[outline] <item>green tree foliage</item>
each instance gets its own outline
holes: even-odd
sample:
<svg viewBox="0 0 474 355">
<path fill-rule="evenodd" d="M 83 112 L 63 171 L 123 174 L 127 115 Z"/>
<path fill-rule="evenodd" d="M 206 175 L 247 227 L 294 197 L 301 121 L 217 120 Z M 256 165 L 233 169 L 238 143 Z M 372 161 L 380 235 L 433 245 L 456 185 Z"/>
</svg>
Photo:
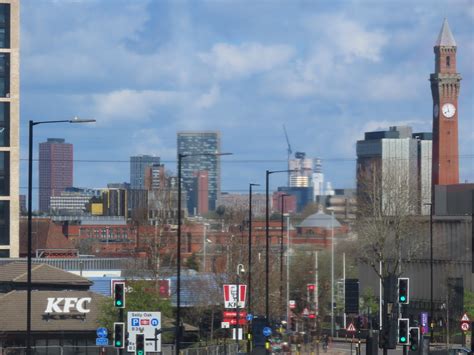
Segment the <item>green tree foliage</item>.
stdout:
<svg viewBox="0 0 474 355">
<path fill-rule="evenodd" d="M 185 265 L 188 269 L 199 271 L 199 266 L 200 264 L 197 257 L 195 253 L 194 253 L 188 258 L 187 259 Z"/>
<path fill-rule="evenodd" d="M 124 310 L 124 323 L 126 320 L 128 311 L 148 311 L 161 312 L 163 326 L 172 326 L 170 318 L 172 317 L 172 310 L 171 301 L 160 297 L 158 283 L 151 280 L 127 280 L 127 288 L 132 291 L 126 293 L 126 307 Z M 109 331 L 113 331 L 113 323 L 119 321 L 119 309 L 114 307 L 112 298 L 105 298 L 99 307 L 98 326 L 102 327 L 106 327 Z M 173 338 L 173 333 L 163 333 L 163 342 Z"/>
<path fill-rule="evenodd" d="M 464 310 L 471 319 L 474 317 L 474 292 L 468 291 L 470 290 L 465 289 L 464 294 Z"/>
</svg>

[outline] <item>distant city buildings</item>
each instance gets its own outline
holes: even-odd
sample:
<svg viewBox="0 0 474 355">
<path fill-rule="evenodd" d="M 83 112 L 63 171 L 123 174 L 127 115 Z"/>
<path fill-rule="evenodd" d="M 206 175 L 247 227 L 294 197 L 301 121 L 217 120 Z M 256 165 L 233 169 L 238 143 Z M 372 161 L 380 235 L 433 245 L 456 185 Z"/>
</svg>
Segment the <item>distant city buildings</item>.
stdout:
<svg viewBox="0 0 474 355">
<path fill-rule="evenodd" d="M 221 141 L 219 132 L 211 131 L 189 131 L 185 132 L 178 132 L 177 137 L 177 142 L 178 154 L 190 154 L 182 160 L 182 178 L 183 188 L 188 194 L 187 204 L 188 213 L 194 215 L 198 213 L 197 199 L 192 197 L 200 191 L 194 191 L 196 187 L 195 180 L 196 173 L 200 171 L 206 171 L 208 175 L 208 209 L 212 211 L 216 209 L 220 191 L 221 181 L 220 156 L 212 155 L 220 152 Z M 209 155 L 201 155 L 203 154 L 211 154 Z"/>
<path fill-rule="evenodd" d="M 146 168 L 151 166 L 160 164 L 160 157 L 156 156 L 144 155 L 140 155 L 136 156 L 130 156 L 130 185 L 131 189 L 145 189 L 145 176 Z"/>
<path fill-rule="evenodd" d="M 219 201 L 219 205 L 223 206 L 227 209 L 244 210 L 244 211 L 249 209 L 249 198 L 248 194 L 237 194 L 222 192 Z M 265 202 L 265 194 L 257 193 L 252 193 L 252 214 L 255 216 L 264 216 L 265 214 L 266 203 Z"/>
<path fill-rule="evenodd" d="M 0 94 L 1 101 L 0 106 L 0 233 L 0 257 L 19 257 L 19 218 L 20 214 L 19 197 L 19 119 L 19 90 L 20 86 L 19 75 L 19 50 L 20 46 L 19 39 L 19 0 L 5 0 L 0 3 Z"/>
<path fill-rule="evenodd" d="M 306 158 L 306 153 L 302 152 L 295 152 L 295 158 L 289 160 L 289 171 L 291 169 L 289 183 L 290 181 L 290 187 L 308 187 L 312 185 L 313 163 L 313 159 Z"/>
<path fill-rule="evenodd" d="M 100 196 L 100 190 L 91 189 L 71 188 L 66 188 L 66 191 L 61 192 L 59 196 L 51 196 L 50 201 L 50 213 L 53 215 L 81 215 L 86 214 L 89 206 L 90 200 L 94 197 Z"/>
<path fill-rule="evenodd" d="M 73 145 L 65 142 L 65 139 L 59 138 L 48 138 L 47 141 L 39 144 L 39 211 L 49 213 L 50 207 L 50 198 L 53 196 L 58 196 L 67 188 L 73 186 Z"/>
</svg>

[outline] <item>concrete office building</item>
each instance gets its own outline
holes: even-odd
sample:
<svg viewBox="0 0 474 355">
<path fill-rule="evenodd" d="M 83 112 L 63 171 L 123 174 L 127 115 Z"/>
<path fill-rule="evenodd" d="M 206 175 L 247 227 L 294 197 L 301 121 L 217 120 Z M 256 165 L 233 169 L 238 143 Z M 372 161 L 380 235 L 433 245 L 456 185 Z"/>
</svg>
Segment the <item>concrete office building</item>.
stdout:
<svg viewBox="0 0 474 355">
<path fill-rule="evenodd" d="M 0 257 L 19 257 L 19 218 L 20 214 L 19 205 L 19 104 L 20 99 L 19 92 L 19 50 L 20 46 L 19 39 L 19 0 L 0 0 Z"/>
<path fill-rule="evenodd" d="M 131 189 L 145 189 L 145 173 L 146 167 L 156 164 L 160 165 L 160 157 L 156 156 L 144 155 L 140 155 L 136 156 L 130 156 L 130 185 Z"/>
<path fill-rule="evenodd" d="M 365 139 L 357 142 L 357 180 L 358 196 L 376 189 L 382 209 L 387 214 L 394 213 L 393 209 L 399 208 L 396 203 L 402 201 L 407 201 L 407 212 L 415 214 L 420 212 L 423 201 L 420 195 L 426 196 L 427 192 L 431 193 L 431 188 L 427 186 L 428 177 L 426 170 L 427 164 L 431 165 L 429 150 L 430 143 L 423 142 L 431 138 L 429 134 L 419 133 L 413 134 L 410 126 L 393 126 L 387 131 L 365 132 Z"/>
<path fill-rule="evenodd" d="M 289 177 L 290 187 L 308 187 L 312 185 L 313 160 L 309 158 L 306 158 L 306 153 L 302 152 L 295 152 L 295 158 L 289 160 L 289 170 L 292 170 Z"/>
<path fill-rule="evenodd" d="M 221 184 L 220 179 L 221 174 L 220 169 L 220 156 L 212 155 L 199 155 L 186 157 L 182 161 L 182 179 L 183 187 L 186 191 L 188 196 L 187 203 L 188 212 L 192 215 L 197 207 L 196 201 L 188 197 L 194 196 L 193 189 L 195 178 L 195 173 L 199 171 L 207 171 L 208 175 L 208 200 L 209 198 L 208 207 L 210 211 L 215 210 L 220 193 L 220 188 Z M 214 154 L 220 152 L 220 133 L 213 131 L 188 131 L 184 132 L 178 132 L 177 137 L 178 154 Z"/>
<path fill-rule="evenodd" d="M 53 196 L 59 196 L 67 188 L 73 186 L 73 145 L 65 142 L 63 138 L 48 138 L 47 141 L 39 144 L 39 210 L 43 212 L 49 212 L 50 208 L 50 198 Z"/>
</svg>

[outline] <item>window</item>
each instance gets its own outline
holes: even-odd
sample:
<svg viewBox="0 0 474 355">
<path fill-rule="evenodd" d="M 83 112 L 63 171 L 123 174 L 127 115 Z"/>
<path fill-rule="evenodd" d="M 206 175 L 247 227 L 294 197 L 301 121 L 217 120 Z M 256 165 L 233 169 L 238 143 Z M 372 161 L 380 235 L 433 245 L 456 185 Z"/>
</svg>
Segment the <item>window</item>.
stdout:
<svg viewBox="0 0 474 355">
<path fill-rule="evenodd" d="M 0 102 L 0 146 L 3 147 L 9 146 L 9 133 L 10 113 L 10 104 L 6 102 Z"/>
<path fill-rule="evenodd" d="M 446 66 L 449 67 L 450 67 L 450 56 L 447 56 L 446 59 Z"/>
<path fill-rule="evenodd" d="M 9 226 L 9 201 L 0 201 L 0 245 L 9 245 L 10 243 Z"/>
<path fill-rule="evenodd" d="M 0 48 L 9 48 L 10 46 L 10 4 L 0 4 Z"/>
<path fill-rule="evenodd" d="M 9 53 L 0 53 L 0 97 L 8 97 L 10 92 L 10 69 L 9 71 L 10 63 L 10 57 Z"/>
<path fill-rule="evenodd" d="M 9 153 L 7 152 L 0 152 L 0 195 L 3 196 L 8 196 L 9 194 Z"/>
</svg>

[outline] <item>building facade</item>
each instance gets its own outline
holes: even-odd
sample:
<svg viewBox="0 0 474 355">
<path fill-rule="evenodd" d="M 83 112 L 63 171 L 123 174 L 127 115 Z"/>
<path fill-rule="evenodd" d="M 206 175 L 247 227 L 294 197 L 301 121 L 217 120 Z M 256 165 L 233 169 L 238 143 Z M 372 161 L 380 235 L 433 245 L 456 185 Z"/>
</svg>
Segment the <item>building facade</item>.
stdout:
<svg viewBox="0 0 474 355">
<path fill-rule="evenodd" d="M 18 257 L 19 253 L 19 183 L 19 54 L 19 0 L 0 0 L 0 257 Z"/>
<path fill-rule="evenodd" d="M 183 188 L 186 190 L 188 197 L 194 195 L 193 190 L 195 176 L 194 174 L 199 171 L 207 171 L 208 175 L 208 200 L 209 198 L 208 206 L 209 210 L 215 210 L 220 193 L 221 185 L 220 179 L 221 175 L 220 166 L 220 156 L 212 155 L 220 152 L 221 140 L 219 132 L 211 131 L 189 131 L 187 132 L 178 132 L 177 138 L 178 154 L 192 155 L 182 159 L 182 178 Z M 196 208 L 197 210 L 197 205 L 192 199 L 188 198 L 187 203 L 188 212 L 193 215 Z"/>
<path fill-rule="evenodd" d="M 136 156 L 130 156 L 130 185 L 131 189 L 145 189 L 145 173 L 146 167 L 151 166 L 155 164 L 160 164 L 160 157 L 156 156 L 144 155 L 140 155 Z"/>
<path fill-rule="evenodd" d="M 48 138 L 47 141 L 39 144 L 39 210 L 43 212 L 50 212 L 50 198 L 53 196 L 58 196 L 67 188 L 73 186 L 73 145 L 65 142 L 63 138 Z"/>
<path fill-rule="evenodd" d="M 289 179 L 290 187 L 308 187 L 312 185 L 313 161 L 312 159 L 306 157 L 306 153 L 302 152 L 295 152 L 295 158 L 289 160 L 289 170 L 291 170 Z"/>
<path fill-rule="evenodd" d="M 405 126 L 393 126 L 387 131 L 366 132 L 364 140 L 357 142 L 357 193 L 359 198 L 368 202 L 367 197 L 372 202 L 377 202 L 385 215 L 399 213 L 401 208 L 412 214 L 420 213 L 423 203 L 422 194 L 426 200 L 426 193 L 430 194 L 431 190 L 427 185 L 428 177 L 426 171 L 426 164 L 430 164 L 429 143 L 424 141 L 431 141 L 430 135 L 423 133 L 412 133 L 411 127 Z"/>
</svg>

